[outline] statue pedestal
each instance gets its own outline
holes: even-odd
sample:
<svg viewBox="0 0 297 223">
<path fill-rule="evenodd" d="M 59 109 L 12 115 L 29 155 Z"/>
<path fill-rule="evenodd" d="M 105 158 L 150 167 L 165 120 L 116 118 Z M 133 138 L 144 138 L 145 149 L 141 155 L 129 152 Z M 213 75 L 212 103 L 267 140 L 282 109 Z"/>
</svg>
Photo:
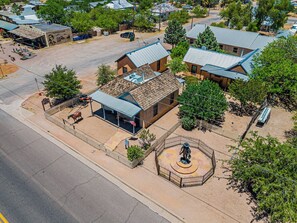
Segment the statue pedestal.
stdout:
<svg viewBox="0 0 297 223">
<path fill-rule="evenodd" d="M 172 168 L 173 169 L 177 172 L 181 174 L 191 174 L 195 172 L 196 170 L 197 172 L 198 166 L 198 162 L 197 160 L 193 160 L 188 164 L 183 164 L 182 162 L 178 161 L 175 162 L 170 164 Z"/>
</svg>

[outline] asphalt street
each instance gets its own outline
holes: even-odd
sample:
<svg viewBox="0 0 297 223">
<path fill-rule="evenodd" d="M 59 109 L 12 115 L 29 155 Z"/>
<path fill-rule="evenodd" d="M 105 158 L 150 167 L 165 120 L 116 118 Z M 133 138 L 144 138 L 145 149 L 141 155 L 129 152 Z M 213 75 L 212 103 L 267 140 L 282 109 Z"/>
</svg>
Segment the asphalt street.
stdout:
<svg viewBox="0 0 297 223">
<path fill-rule="evenodd" d="M 116 223 L 118 222 L 153 223 L 169 222 L 131 196 L 87 166 L 61 149 L 57 146 L 1 110 L 0 111 L 0 211 L 10 223 L 61 222 L 89 222 Z"/>
</svg>

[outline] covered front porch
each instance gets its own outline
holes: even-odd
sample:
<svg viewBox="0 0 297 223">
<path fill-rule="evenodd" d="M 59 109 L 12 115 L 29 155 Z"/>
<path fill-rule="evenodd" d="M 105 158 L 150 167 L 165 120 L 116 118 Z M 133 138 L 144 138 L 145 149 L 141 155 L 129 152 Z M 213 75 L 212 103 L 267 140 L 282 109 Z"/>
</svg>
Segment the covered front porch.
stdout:
<svg viewBox="0 0 297 223">
<path fill-rule="evenodd" d="M 95 115 L 103 119 L 113 125 L 135 135 L 138 131 L 142 129 L 140 122 L 139 115 L 141 108 L 127 101 L 125 101 L 109 95 L 99 90 L 89 96 L 93 99 L 91 99 L 91 108 L 92 115 Z M 101 104 L 101 108 L 93 112 L 93 108 L 92 103 L 95 102 Z"/>
</svg>

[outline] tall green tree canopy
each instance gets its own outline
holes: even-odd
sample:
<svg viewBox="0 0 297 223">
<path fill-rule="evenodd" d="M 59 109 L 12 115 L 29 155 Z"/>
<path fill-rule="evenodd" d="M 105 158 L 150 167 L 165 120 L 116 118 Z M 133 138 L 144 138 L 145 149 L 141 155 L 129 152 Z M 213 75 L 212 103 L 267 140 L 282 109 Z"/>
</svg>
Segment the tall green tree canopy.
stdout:
<svg viewBox="0 0 297 223">
<path fill-rule="evenodd" d="M 186 54 L 190 46 L 189 42 L 187 41 L 181 41 L 183 42 L 179 42 L 176 46 L 176 47 L 172 49 L 171 54 L 170 53 L 171 58 L 175 58 L 178 57 L 183 58 Z"/>
<path fill-rule="evenodd" d="M 70 4 L 66 1 L 64 0 L 47 0 L 46 5 L 39 7 L 41 8 L 37 11 L 37 15 L 44 19 L 44 20 L 52 22 L 52 23 L 65 24 L 67 20 L 67 14 L 64 9 L 65 7 L 69 5 Z"/>
<path fill-rule="evenodd" d="M 183 63 L 183 58 L 179 57 L 177 57 L 175 58 L 170 61 L 169 60 L 168 66 L 173 74 L 175 75 L 180 72 L 184 72 L 188 70 L 188 69 L 187 65 Z"/>
<path fill-rule="evenodd" d="M 239 30 L 243 28 L 243 26 L 248 26 L 252 21 L 252 17 L 253 17 L 252 13 L 253 7 L 251 1 L 247 4 L 243 4 L 240 0 L 236 2 L 232 2 L 225 8 L 220 12 L 220 16 L 227 21 L 227 25 L 232 29 L 237 29 Z"/>
<path fill-rule="evenodd" d="M 180 23 L 183 24 L 187 23 L 187 22 L 190 17 L 187 11 L 185 10 L 182 10 L 174 12 L 169 15 L 169 20 L 176 20 Z"/>
<path fill-rule="evenodd" d="M 71 26 L 77 31 L 82 33 L 86 33 L 91 30 L 94 25 L 94 23 L 91 19 L 91 17 L 89 13 L 81 12 L 75 12 L 73 15 L 72 19 L 71 17 Z"/>
<path fill-rule="evenodd" d="M 137 30 L 142 31 L 151 31 L 155 26 L 154 22 L 153 21 L 153 17 L 150 10 L 144 10 L 135 15 L 134 27 L 135 26 Z"/>
<path fill-rule="evenodd" d="M 172 46 L 173 47 L 178 44 L 178 43 L 186 40 L 186 31 L 183 27 L 182 24 L 175 19 L 168 21 L 168 26 L 165 30 L 164 39 L 165 42 L 171 44 Z"/>
<path fill-rule="evenodd" d="M 103 85 L 107 83 L 115 78 L 116 72 L 113 70 L 112 70 L 110 66 L 103 64 L 98 67 L 97 76 L 97 85 L 99 86 Z"/>
<path fill-rule="evenodd" d="M 62 99 L 66 100 L 71 98 L 78 94 L 80 91 L 78 90 L 82 87 L 79 80 L 77 79 L 75 71 L 66 69 L 66 66 L 58 65 L 55 66 L 50 73 L 45 75 L 45 80 L 43 83 L 46 92 L 46 96 L 53 98 Z"/>
<path fill-rule="evenodd" d="M 211 30 L 209 26 L 208 25 L 204 32 L 200 33 L 195 41 L 194 46 L 199 48 L 206 47 L 207 50 L 220 51 L 220 48 L 215 36 L 214 37 L 214 33 Z"/>
<path fill-rule="evenodd" d="M 277 1 L 273 0 L 258 0 L 258 6 L 256 10 L 256 15 L 255 15 L 257 22 L 258 27 L 260 27 L 263 22 L 264 21 L 269 19 L 272 23 L 271 29 L 276 30 L 276 31 L 280 28 L 286 23 L 288 16 L 287 17 L 288 12 L 292 11 L 293 9 L 290 0 L 281 0 Z"/>
<path fill-rule="evenodd" d="M 228 104 L 223 91 L 219 86 L 219 85 L 209 80 L 205 80 L 198 83 L 191 83 L 186 86 L 186 88 L 178 99 L 180 105 L 179 109 L 182 117 L 198 118 L 207 121 L 213 121 L 217 119 L 222 117 L 225 111 L 227 110 Z"/>
<path fill-rule="evenodd" d="M 232 173 L 232 180 L 235 185 L 244 190 L 251 193 L 252 197 L 256 200 L 257 206 L 257 212 L 260 216 L 263 212 L 269 214 L 269 222 L 286 222 L 290 223 L 297 222 L 297 183 L 296 185 L 297 179 L 297 149 L 288 143 L 281 143 L 275 138 L 269 136 L 265 138 L 255 134 L 249 139 L 244 140 L 239 151 L 233 147 L 233 151 L 237 153 L 234 158 L 230 160 L 230 164 Z"/>
<path fill-rule="evenodd" d="M 257 104 L 261 104 L 266 96 L 267 94 L 267 89 L 264 83 L 261 81 L 257 79 L 251 79 L 247 81 L 245 81 L 241 79 L 237 79 L 230 84 L 228 88 L 230 95 L 236 99 L 239 100 L 241 107 L 241 113 L 244 113 L 246 106 L 250 103 L 255 105 Z"/>
<path fill-rule="evenodd" d="M 255 78 L 265 82 L 268 88 L 268 93 L 271 95 L 275 95 L 286 103 L 289 104 L 296 104 L 297 100 L 297 39 L 296 37 L 290 37 L 288 38 L 281 38 L 271 43 L 266 47 L 264 49 L 261 54 L 256 57 L 254 61 L 254 65 L 255 67 L 252 72 Z"/>
</svg>

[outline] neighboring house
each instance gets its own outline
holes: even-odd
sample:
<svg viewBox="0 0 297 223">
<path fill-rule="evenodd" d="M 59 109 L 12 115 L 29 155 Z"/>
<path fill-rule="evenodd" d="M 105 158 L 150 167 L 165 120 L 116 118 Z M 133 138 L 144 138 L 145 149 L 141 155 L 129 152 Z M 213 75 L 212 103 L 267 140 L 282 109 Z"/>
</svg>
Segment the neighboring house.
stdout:
<svg viewBox="0 0 297 223">
<path fill-rule="evenodd" d="M 153 43 L 137 49 L 133 51 L 127 53 L 121 57 L 117 60 L 114 62 L 117 62 L 117 70 L 119 75 L 126 73 L 145 64 L 149 64 L 153 71 L 162 72 L 166 70 L 167 59 L 169 55 L 169 54 L 159 41 L 154 43 Z"/>
<path fill-rule="evenodd" d="M 132 4 L 125 0 L 115 0 L 113 1 L 112 1 L 109 3 L 105 5 L 105 7 L 117 10 L 126 9 L 133 9 L 134 6 Z"/>
<path fill-rule="evenodd" d="M 210 51 L 192 47 L 190 47 L 188 51 L 183 60 L 186 63 L 191 74 L 197 77 L 202 80 L 205 79 L 209 79 L 216 82 L 223 88 L 227 88 L 228 86 L 233 80 L 238 79 L 248 80 L 253 67 L 253 58 L 259 50 L 258 49 L 247 54 L 241 57 L 220 53 L 214 51 Z"/>
<path fill-rule="evenodd" d="M 102 0 L 104 1 L 90 2 L 89 4 L 90 8 L 94 8 L 98 6 L 99 5 L 103 5 L 109 1 L 107 0 Z"/>
<path fill-rule="evenodd" d="M 33 10 L 34 6 L 30 5 L 27 5 L 23 6 L 23 12 L 19 15 L 6 11 L 0 11 L 0 20 L 1 20 L 19 25 L 26 25 L 37 24 L 41 22 L 41 21 L 36 15 L 35 11 Z"/>
<path fill-rule="evenodd" d="M 174 12 L 177 11 L 178 11 L 178 9 L 172 5 L 167 3 L 163 3 L 159 4 L 155 6 L 151 9 L 152 15 L 157 16 L 155 17 L 159 17 L 163 20 L 164 20 L 168 19 L 169 15 Z"/>
<path fill-rule="evenodd" d="M 34 48 L 38 48 L 47 47 L 58 44 L 67 42 L 72 41 L 72 32 L 70 27 L 65 26 L 57 24 L 53 24 L 41 23 L 40 24 L 30 25 L 23 25 L 19 26 L 19 28 L 12 30 L 8 32 L 11 36 L 16 41 Z"/>
<path fill-rule="evenodd" d="M 220 48 L 225 51 L 240 56 L 244 55 L 248 53 L 257 49 L 262 49 L 271 42 L 275 40 L 275 37 L 271 37 L 260 35 L 259 33 L 228 29 L 226 28 L 221 28 L 217 27 L 209 26 L 216 38 L 218 43 L 220 44 Z M 197 38 L 200 32 L 201 34 L 206 29 L 207 25 L 201 24 L 197 24 L 187 33 L 187 37 L 190 41 L 190 43 L 194 43 Z"/>
<path fill-rule="evenodd" d="M 152 70 L 149 65 L 144 65 L 118 77 L 101 87 L 98 91 L 90 95 L 92 100 L 101 104 L 101 108 L 93 113 L 94 114 L 134 134 L 142 128 L 146 128 L 174 107 L 177 103 L 177 101 L 179 86 L 178 82 L 174 75 L 168 71 L 161 74 Z"/>
</svg>

